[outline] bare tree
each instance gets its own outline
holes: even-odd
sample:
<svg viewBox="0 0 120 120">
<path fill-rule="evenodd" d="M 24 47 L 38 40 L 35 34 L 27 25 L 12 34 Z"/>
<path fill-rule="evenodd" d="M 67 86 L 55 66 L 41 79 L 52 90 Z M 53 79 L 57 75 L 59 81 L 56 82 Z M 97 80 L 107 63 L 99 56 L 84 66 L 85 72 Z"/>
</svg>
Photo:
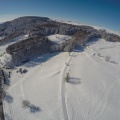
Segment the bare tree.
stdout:
<svg viewBox="0 0 120 120">
<path fill-rule="evenodd" d="M 30 107 L 30 102 L 26 100 L 23 100 L 22 102 L 23 108 L 27 108 Z"/>
<path fill-rule="evenodd" d="M 65 78 L 66 82 L 69 82 L 70 78 L 70 74 L 68 73 L 67 72 Z"/>
</svg>

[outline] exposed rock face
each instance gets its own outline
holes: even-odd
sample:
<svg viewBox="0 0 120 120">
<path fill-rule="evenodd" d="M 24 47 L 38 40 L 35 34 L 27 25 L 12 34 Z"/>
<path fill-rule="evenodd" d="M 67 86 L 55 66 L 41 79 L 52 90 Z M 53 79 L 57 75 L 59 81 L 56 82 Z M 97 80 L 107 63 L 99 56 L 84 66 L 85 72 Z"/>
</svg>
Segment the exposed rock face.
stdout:
<svg viewBox="0 0 120 120">
<path fill-rule="evenodd" d="M 87 41 L 93 38 L 104 38 L 109 41 L 120 41 L 120 37 L 117 35 L 108 33 L 104 30 L 97 30 L 92 27 L 83 25 L 79 26 L 63 23 L 53 21 L 48 18 L 44 17 L 22 17 L 9 22 L 7 22 L 5 23 L 0 25 L 0 37 L 6 36 L 3 38 L 5 39 L 0 40 L 0 44 L 3 44 L 11 41 L 11 39 L 12 39 L 19 36 L 23 34 L 29 34 L 29 38 L 26 40 L 21 41 L 7 47 L 7 53 L 12 55 L 13 61 L 14 64 L 16 65 L 29 59 L 34 56 L 39 55 L 50 52 L 63 51 L 72 51 L 75 46 L 82 44 Z M 66 41 L 60 45 L 53 45 L 45 36 L 51 35 L 53 34 L 58 34 L 67 35 L 71 35 L 72 37 L 72 39 L 68 41 Z"/>
</svg>

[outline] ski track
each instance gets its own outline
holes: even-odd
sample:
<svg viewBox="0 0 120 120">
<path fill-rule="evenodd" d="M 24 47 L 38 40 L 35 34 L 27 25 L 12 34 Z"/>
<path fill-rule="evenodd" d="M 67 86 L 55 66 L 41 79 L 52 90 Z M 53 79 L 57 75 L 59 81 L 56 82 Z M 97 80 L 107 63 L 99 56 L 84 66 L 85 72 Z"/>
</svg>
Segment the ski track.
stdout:
<svg viewBox="0 0 120 120">
<path fill-rule="evenodd" d="M 64 120 L 69 120 L 69 116 L 68 115 L 66 102 L 65 91 L 65 81 L 66 83 L 65 78 L 64 80 L 68 67 L 67 65 L 64 65 L 63 69 L 60 76 L 61 76 L 60 80 L 61 78 L 61 88 L 59 89 L 61 89 L 60 93 L 61 97 L 62 107 Z M 68 61 L 67 60 L 67 64 L 70 64 L 70 62 L 74 53 L 73 51 L 71 56 L 70 54 L 70 57 Z"/>
</svg>

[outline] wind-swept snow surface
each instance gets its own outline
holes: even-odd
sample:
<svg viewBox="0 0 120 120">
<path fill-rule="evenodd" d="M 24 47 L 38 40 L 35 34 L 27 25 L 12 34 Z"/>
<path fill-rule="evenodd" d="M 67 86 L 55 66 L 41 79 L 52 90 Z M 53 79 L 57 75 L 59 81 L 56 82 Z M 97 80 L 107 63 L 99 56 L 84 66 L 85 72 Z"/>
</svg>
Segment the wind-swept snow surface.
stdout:
<svg viewBox="0 0 120 120">
<path fill-rule="evenodd" d="M 120 120 L 120 51 L 119 53 L 120 47 L 120 43 L 107 42 L 102 39 L 98 39 L 100 40 L 95 40 L 90 42 L 86 44 L 87 45 L 83 52 L 79 46 L 69 57 L 69 53 L 58 53 L 50 54 L 39 57 L 32 61 L 22 66 L 12 70 L 11 79 L 11 84 L 6 90 L 7 94 L 4 101 L 5 120 L 49 120 Z M 30 106 L 28 108 L 24 108 L 22 104 L 23 100 L 26 100 L 30 102 Z M 16 73 L 20 68 L 29 70 L 27 73 L 20 74 L 20 72 Z M 32 111 L 31 105 L 36 106 L 39 110 Z M 66 83 L 65 77 L 68 72 L 69 74 L 69 79 Z"/>
<path fill-rule="evenodd" d="M 68 111 L 69 119 L 72 120 L 119 120 L 120 118 L 120 95 L 119 97 L 120 91 L 120 62 L 120 56 L 119 51 L 120 47 L 120 43 L 117 43 L 107 42 L 101 39 L 101 40 L 97 41 L 86 48 L 84 52 L 81 53 L 79 52 L 74 55 L 71 61 L 70 68 L 69 73 L 70 71 L 70 76 L 75 82 L 70 83 L 66 85 L 66 102 Z M 80 84 L 75 84 L 76 80 L 80 80 Z"/>
</svg>

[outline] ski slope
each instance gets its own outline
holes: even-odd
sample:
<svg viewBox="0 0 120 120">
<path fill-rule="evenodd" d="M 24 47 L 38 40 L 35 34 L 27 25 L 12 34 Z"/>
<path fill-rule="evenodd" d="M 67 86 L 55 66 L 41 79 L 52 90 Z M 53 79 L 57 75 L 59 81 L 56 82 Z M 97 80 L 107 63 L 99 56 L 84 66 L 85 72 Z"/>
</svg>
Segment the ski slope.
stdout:
<svg viewBox="0 0 120 120">
<path fill-rule="evenodd" d="M 49 120 L 119 120 L 120 118 L 120 74 L 120 53 L 119 51 L 120 47 L 120 43 L 116 42 L 108 42 L 103 39 L 95 40 L 85 44 L 87 45 L 83 52 L 80 47 L 76 48 L 73 53 L 69 56 L 68 52 L 62 53 L 53 53 L 44 55 L 33 60 L 23 65 L 12 70 L 11 79 L 11 85 L 6 88 L 7 95 L 4 101 L 4 106 L 5 120 Z M 36 106 L 40 108 L 40 111 L 31 112 L 31 108 L 23 108 L 22 103 L 23 100 L 28 100 L 31 104 Z M 27 71 L 29 72 L 22 74 L 15 72 L 20 68 L 29 70 Z M 66 73 L 70 73 L 70 79 L 68 83 L 65 80 Z"/>
<path fill-rule="evenodd" d="M 120 91 L 120 73 L 120 61 L 119 63 L 120 58 L 119 51 L 120 47 L 120 43 L 113 43 L 107 42 L 102 39 L 99 41 L 94 42 L 96 43 L 87 44 L 91 45 L 86 48 L 84 52 L 80 53 L 81 52 L 75 53 L 75 57 L 72 58 L 70 65 L 70 71 L 69 69 L 71 79 L 76 80 L 80 80 L 80 84 L 75 84 L 76 81 L 70 84 L 66 84 L 66 102 L 68 111 L 69 119 L 70 120 L 119 120 L 120 118 L 120 95 L 119 97 Z M 105 60 L 106 56 L 110 56 L 110 60 L 108 61 Z M 100 56 L 98 56 L 98 53 L 100 53 Z M 103 48 L 105 49 L 100 49 Z"/>
</svg>

